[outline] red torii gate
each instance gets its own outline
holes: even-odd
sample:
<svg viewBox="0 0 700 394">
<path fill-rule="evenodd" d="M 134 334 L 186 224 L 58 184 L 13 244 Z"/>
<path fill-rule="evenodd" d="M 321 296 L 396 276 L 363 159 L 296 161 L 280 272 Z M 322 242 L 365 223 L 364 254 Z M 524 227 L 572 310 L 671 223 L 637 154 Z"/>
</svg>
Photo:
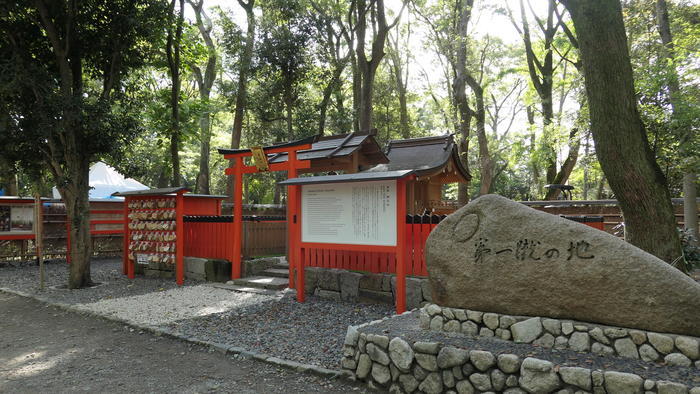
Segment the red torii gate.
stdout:
<svg viewBox="0 0 700 394">
<path fill-rule="evenodd" d="M 232 265 L 231 278 L 236 279 L 241 278 L 243 221 L 242 204 L 243 175 L 267 171 L 287 171 L 289 178 L 297 178 L 300 169 L 311 169 L 311 160 L 298 160 L 298 151 L 311 149 L 313 143 L 319 136 L 313 136 L 308 138 L 283 144 L 260 148 L 265 155 L 271 154 L 276 155 L 287 154 L 287 161 L 268 164 L 267 170 L 262 170 L 255 166 L 244 164 L 244 158 L 253 156 L 253 151 L 249 149 L 230 150 L 226 149 L 219 149 L 226 159 L 233 161 L 233 166 L 225 169 L 225 175 L 234 175 L 234 184 L 232 192 L 234 198 L 233 203 L 233 215 L 234 221 L 233 246 L 231 260 Z M 295 249 L 296 234 L 299 230 L 295 219 L 297 214 L 297 186 L 290 186 L 288 191 L 287 216 L 289 225 L 288 232 L 288 247 L 291 252 Z M 293 253 L 289 253 L 289 261 L 290 271 L 294 272 L 296 261 Z M 289 287 L 294 289 L 294 277 L 289 275 Z"/>
</svg>

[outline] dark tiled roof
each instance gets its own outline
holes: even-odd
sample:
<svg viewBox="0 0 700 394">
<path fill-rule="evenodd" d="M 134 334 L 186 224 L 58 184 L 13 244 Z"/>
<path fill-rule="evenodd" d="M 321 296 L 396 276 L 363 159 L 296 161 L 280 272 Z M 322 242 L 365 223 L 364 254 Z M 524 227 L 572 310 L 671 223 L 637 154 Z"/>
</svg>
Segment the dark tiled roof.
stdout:
<svg viewBox="0 0 700 394">
<path fill-rule="evenodd" d="M 390 140 L 386 153 L 390 163 L 384 164 L 380 164 L 367 170 L 369 172 L 380 172 L 402 170 L 414 170 L 417 176 L 426 175 L 432 173 L 446 165 L 449 161 L 453 157 L 457 171 L 466 179 L 470 181 L 471 177 L 468 171 L 464 168 L 459 158 L 456 145 L 451 134 L 442 136 L 428 137 L 400 140 Z"/>
<path fill-rule="evenodd" d="M 414 171 L 406 170 L 402 170 L 400 171 L 374 172 L 363 172 L 357 173 L 336 175 L 318 176 L 302 177 L 289 179 L 278 183 L 280 185 L 299 185 L 312 184 L 337 183 L 371 181 L 388 180 L 398 179 L 412 174 Z"/>
<path fill-rule="evenodd" d="M 317 141 L 313 143 L 311 149 L 298 151 L 297 158 L 300 160 L 305 160 L 333 158 L 348 156 L 362 148 L 363 144 L 368 146 L 368 153 L 377 155 L 375 163 L 389 162 L 379 146 L 371 135 L 359 135 L 352 133 L 350 134 L 320 137 Z M 283 153 L 278 155 L 270 155 L 269 162 L 274 163 L 286 162 L 288 154 Z"/>
<path fill-rule="evenodd" d="M 286 142 L 264 147 L 265 148 L 271 148 L 290 147 L 312 143 L 318 140 L 319 136 L 317 134 L 312 136 L 297 140 Z M 230 154 L 243 153 L 250 152 L 250 149 L 229 149 L 219 148 L 218 151 L 221 154 Z"/>
</svg>

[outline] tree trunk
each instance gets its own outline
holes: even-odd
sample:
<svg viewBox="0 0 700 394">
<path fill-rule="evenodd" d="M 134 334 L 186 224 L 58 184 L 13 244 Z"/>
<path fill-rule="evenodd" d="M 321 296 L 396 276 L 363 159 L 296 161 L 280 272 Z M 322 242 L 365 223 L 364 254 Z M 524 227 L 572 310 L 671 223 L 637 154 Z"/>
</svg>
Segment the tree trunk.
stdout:
<svg viewBox="0 0 700 394">
<path fill-rule="evenodd" d="M 173 38 L 172 24 L 168 27 L 168 33 L 166 51 L 171 80 L 171 95 L 170 99 L 171 111 L 170 150 L 172 169 L 172 175 L 171 186 L 175 187 L 180 186 L 181 182 L 180 161 L 179 157 L 180 131 L 179 96 L 181 87 L 180 72 L 181 59 L 180 58 L 181 42 L 184 20 L 184 0 L 179 0 L 179 11 L 176 24 L 176 30 Z M 175 0 L 171 4 L 171 18 L 174 18 L 175 8 Z"/>
<path fill-rule="evenodd" d="M 654 158 L 648 142 L 646 133 L 637 109 L 632 72 L 621 8 L 619 0 L 565 0 L 564 4 L 570 12 L 578 37 L 591 118 L 591 129 L 599 161 L 618 200 L 625 220 L 625 238 L 632 244 L 670 263 L 681 261 L 675 266 L 686 271 L 666 180 Z"/>
<path fill-rule="evenodd" d="M 239 4 L 243 7 L 246 12 L 247 20 L 247 34 L 244 49 L 240 61 L 238 77 L 238 89 L 235 106 L 234 115 L 234 120 L 231 138 L 231 148 L 236 149 L 240 148 L 242 133 L 243 121 L 247 104 L 247 89 L 255 39 L 256 21 L 254 11 L 254 6 L 255 0 L 249 0 L 246 2 L 239 0 Z M 233 196 L 234 180 L 232 176 L 228 176 L 226 194 L 229 196 L 228 201 L 233 202 Z M 234 163 L 231 159 L 228 166 L 233 167 Z"/>
<path fill-rule="evenodd" d="M 337 64 L 330 81 L 325 87 L 323 91 L 323 97 L 319 107 L 320 112 L 319 119 L 319 126 L 318 135 L 324 135 L 327 115 L 327 111 L 332 95 L 337 89 L 340 82 L 340 78 L 346 66 L 346 61 L 344 60 Z"/>
<path fill-rule="evenodd" d="M 556 175 L 552 183 L 555 184 L 566 184 L 571 173 L 577 161 L 580 145 L 580 141 L 577 135 L 577 129 L 573 128 L 570 133 L 569 138 L 569 152 L 560 170 Z M 545 200 L 556 200 L 562 190 L 554 188 L 550 188 L 545 196 Z"/>
<path fill-rule="evenodd" d="M 697 245 L 698 235 L 698 219 L 697 196 L 697 175 L 693 173 L 685 173 L 683 180 L 684 208 L 684 218 L 685 228 L 694 238 L 693 243 Z"/>
<path fill-rule="evenodd" d="M 458 21 L 456 28 L 455 62 L 454 67 L 455 71 L 452 83 L 452 88 L 453 104 L 457 111 L 458 120 L 456 126 L 457 135 L 460 137 L 459 146 L 460 159 L 466 170 L 469 171 L 468 155 L 470 128 L 472 111 L 469 105 L 466 90 L 466 81 L 467 41 L 468 25 L 473 5 L 473 0 L 461 0 L 455 3 L 455 10 Z M 465 205 L 469 200 L 468 185 L 460 183 L 458 186 L 458 202 Z"/>
<path fill-rule="evenodd" d="M 83 288 L 92 285 L 90 266 L 90 260 L 92 253 L 92 245 L 90 231 L 89 180 L 89 162 L 85 160 L 74 160 L 67 164 L 64 169 L 68 183 L 58 187 L 66 208 L 67 219 L 70 225 L 70 258 L 68 286 L 71 289 Z"/>
<path fill-rule="evenodd" d="M 203 0 L 196 2 L 193 0 L 187 0 L 195 11 L 196 23 L 207 49 L 207 61 L 204 76 L 196 65 L 192 67 L 199 87 L 200 98 L 204 104 L 208 107 L 209 103 L 210 93 L 216 76 L 217 50 L 211 37 L 211 33 L 213 26 L 210 19 L 203 9 Z M 196 182 L 196 193 L 210 194 L 210 176 L 209 169 L 210 153 L 211 131 L 211 111 L 207 108 L 201 116 L 199 121 L 200 127 L 200 151 L 199 170 Z"/>
</svg>

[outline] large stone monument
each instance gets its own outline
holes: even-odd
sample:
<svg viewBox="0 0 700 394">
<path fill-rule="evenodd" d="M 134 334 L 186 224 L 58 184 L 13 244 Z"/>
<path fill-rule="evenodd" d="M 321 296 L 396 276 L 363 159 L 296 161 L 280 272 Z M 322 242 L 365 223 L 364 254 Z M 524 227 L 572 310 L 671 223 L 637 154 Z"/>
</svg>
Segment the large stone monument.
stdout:
<svg viewBox="0 0 700 394">
<path fill-rule="evenodd" d="M 427 268 L 434 302 L 444 306 L 508 314 L 562 318 L 656 331 L 700 336 L 700 285 L 665 262 L 605 232 L 547 213 L 534 210 L 524 205 L 496 195 L 488 195 L 478 198 L 445 219 L 430 234 L 426 247 Z"/>
</svg>

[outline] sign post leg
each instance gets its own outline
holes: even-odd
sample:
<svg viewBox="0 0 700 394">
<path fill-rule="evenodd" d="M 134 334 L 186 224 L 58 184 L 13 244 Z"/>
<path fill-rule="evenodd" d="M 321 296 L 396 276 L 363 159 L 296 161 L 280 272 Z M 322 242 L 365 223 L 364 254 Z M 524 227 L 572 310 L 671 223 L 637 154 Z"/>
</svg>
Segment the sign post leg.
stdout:
<svg viewBox="0 0 700 394">
<path fill-rule="evenodd" d="M 396 196 L 396 207 L 397 211 L 396 218 L 396 224 L 397 228 L 396 235 L 396 308 L 397 315 L 406 311 L 406 288 L 405 265 L 405 230 L 404 232 L 406 213 L 406 193 L 405 180 L 397 179 Z"/>
<path fill-rule="evenodd" d="M 242 224 L 243 220 L 242 213 L 242 179 L 243 173 L 242 169 L 243 165 L 243 159 L 240 157 L 236 157 L 234 171 L 234 203 L 233 212 L 234 236 L 233 243 L 231 279 L 239 279 L 241 276 L 241 252 L 242 246 L 241 242 L 242 236 Z"/>
</svg>

